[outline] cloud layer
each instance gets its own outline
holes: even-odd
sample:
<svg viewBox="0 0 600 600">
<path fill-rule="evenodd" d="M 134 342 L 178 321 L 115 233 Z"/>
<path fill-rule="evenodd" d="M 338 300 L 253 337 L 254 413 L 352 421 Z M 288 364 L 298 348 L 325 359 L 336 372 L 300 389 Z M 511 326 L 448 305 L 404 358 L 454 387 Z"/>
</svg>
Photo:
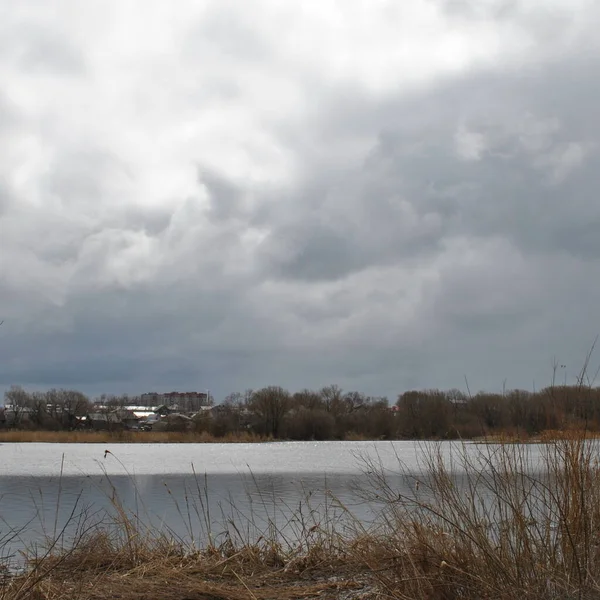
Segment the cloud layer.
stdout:
<svg viewBox="0 0 600 600">
<path fill-rule="evenodd" d="M 412 387 L 464 387 L 465 374 L 472 388 L 536 387 L 549 383 L 553 356 L 566 366 L 573 378 L 600 326 L 600 221 L 599 100 L 600 43 L 593 25 L 600 20 L 600 6 L 590 0 L 540 2 L 444 0 L 403 3 L 358 1 L 291 4 L 262 0 L 253 3 L 180 1 L 175 9 L 163 2 L 63 0 L 51 3 L 32 0 L 5 8 L 0 25 L 0 311 L 0 386 L 73 386 L 89 393 L 208 388 L 219 398 L 234 390 L 277 383 L 295 389 L 332 383 L 390 397 Z"/>
</svg>

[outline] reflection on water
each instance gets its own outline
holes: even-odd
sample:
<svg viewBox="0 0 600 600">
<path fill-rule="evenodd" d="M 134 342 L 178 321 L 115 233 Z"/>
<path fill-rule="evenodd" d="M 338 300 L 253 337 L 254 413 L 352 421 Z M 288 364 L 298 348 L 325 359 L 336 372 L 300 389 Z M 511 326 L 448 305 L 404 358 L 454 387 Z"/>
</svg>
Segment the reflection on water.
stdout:
<svg viewBox="0 0 600 600">
<path fill-rule="evenodd" d="M 356 496 L 356 487 L 367 483 L 360 474 L 324 474 L 265 473 L 260 474 L 162 475 L 114 475 L 34 477 L 14 476 L 0 477 L 0 536 L 11 530 L 20 532 L 8 546 L 12 554 L 25 546 L 34 545 L 47 538 L 53 539 L 70 523 L 65 533 L 65 542 L 72 535 L 79 521 L 99 522 L 114 514 L 116 505 L 123 506 L 127 512 L 156 529 L 202 546 L 210 537 L 215 542 L 223 541 L 226 531 L 255 539 L 271 525 L 291 538 L 303 528 L 318 524 L 326 515 L 329 523 L 357 519 L 364 523 L 374 521 L 379 508 Z"/>
<path fill-rule="evenodd" d="M 370 521 L 375 509 L 356 498 L 351 485 L 361 474 L 360 457 L 371 456 L 393 470 L 400 459 L 414 464 L 417 446 L 412 442 L 280 442 L 265 444 L 39 444 L 0 444 L 0 546 L 12 552 L 57 536 L 68 522 L 65 537 L 72 535 L 78 521 L 101 521 L 115 508 L 115 502 L 121 503 L 127 513 L 137 515 L 143 523 L 201 545 L 210 537 L 217 542 L 228 529 L 250 538 L 259 536 L 269 523 L 292 536 L 294 527 L 303 526 L 290 518 L 302 508 L 302 518 L 315 524 L 326 514 L 329 523 L 347 516 L 347 509 L 360 520 Z M 3 545 L 6 534 L 14 537 L 8 545 Z"/>
</svg>

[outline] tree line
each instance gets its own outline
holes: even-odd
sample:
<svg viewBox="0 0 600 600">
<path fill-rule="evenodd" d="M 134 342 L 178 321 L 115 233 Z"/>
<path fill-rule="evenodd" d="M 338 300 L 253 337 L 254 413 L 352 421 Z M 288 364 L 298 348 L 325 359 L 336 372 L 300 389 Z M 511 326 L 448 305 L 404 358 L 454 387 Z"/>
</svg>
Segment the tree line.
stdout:
<svg viewBox="0 0 600 600">
<path fill-rule="evenodd" d="M 358 438 L 371 439 L 467 439 L 497 434 L 534 435 L 545 431 L 572 428 L 600 431 L 600 389 L 582 385 L 570 386 L 557 386 L 553 385 L 536 392 L 516 389 L 499 393 L 479 392 L 473 395 L 456 389 L 446 390 L 412 390 L 400 394 L 392 407 L 384 397 L 370 397 L 358 392 L 344 392 L 337 386 L 329 386 L 317 391 L 305 390 L 292 394 L 279 387 L 269 387 L 258 391 L 232 395 L 227 398 L 218 414 L 204 425 L 215 436 L 249 427 L 257 433 L 274 437 L 299 440 L 314 439 L 318 440 Z M 246 419 L 240 418 L 245 413 Z"/>
<path fill-rule="evenodd" d="M 0 414 L 0 425 L 9 423 L 15 428 L 32 428 L 52 430 L 71 429 L 77 426 L 77 417 L 84 416 L 90 412 L 92 404 L 87 396 L 77 390 L 54 389 L 43 391 L 28 392 L 19 386 L 13 386 L 4 393 L 4 405 L 10 407 L 10 419 L 3 410 Z"/>
<path fill-rule="evenodd" d="M 219 405 L 195 415 L 188 426 L 198 432 L 206 431 L 217 437 L 244 432 L 250 432 L 275 439 L 306 440 L 367 439 L 444 439 L 471 438 L 502 433 L 534 435 L 543 431 L 572 427 L 600 431 L 600 389 L 587 386 L 551 386 L 536 392 L 512 390 L 501 393 L 480 392 L 473 395 L 457 390 L 415 390 L 401 393 L 392 407 L 387 398 L 369 396 L 356 391 L 345 392 L 335 384 L 318 390 L 303 390 L 293 393 L 281 387 L 273 386 L 231 394 Z M 13 412 L 12 426 L 46 429 L 70 429 L 78 426 L 78 418 L 98 409 L 90 399 L 76 390 L 50 390 L 42 392 L 28 392 L 19 387 L 13 387 L 5 393 L 5 404 L 10 405 Z M 135 397 L 105 397 L 100 401 L 105 411 L 136 403 Z"/>
</svg>

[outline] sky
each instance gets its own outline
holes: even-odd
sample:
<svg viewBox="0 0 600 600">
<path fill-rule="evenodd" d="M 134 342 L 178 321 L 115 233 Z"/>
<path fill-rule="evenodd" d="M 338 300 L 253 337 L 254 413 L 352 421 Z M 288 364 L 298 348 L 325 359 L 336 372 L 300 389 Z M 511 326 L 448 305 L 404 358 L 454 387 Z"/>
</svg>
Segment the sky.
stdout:
<svg viewBox="0 0 600 600">
<path fill-rule="evenodd" d="M 537 389 L 550 384 L 555 360 L 559 379 L 573 382 L 600 329 L 600 37 L 600 4 L 595 0 L 307 0 L 301 3 L 270 0 L 85 0 L 0 0 L 0 321 L 0 391 L 17 384 L 32 390 L 66 386 L 90 394 L 209 389 L 218 401 L 231 392 L 277 384 L 294 391 L 331 384 L 393 399 L 405 390 L 422 388 Z"/>
</svg>

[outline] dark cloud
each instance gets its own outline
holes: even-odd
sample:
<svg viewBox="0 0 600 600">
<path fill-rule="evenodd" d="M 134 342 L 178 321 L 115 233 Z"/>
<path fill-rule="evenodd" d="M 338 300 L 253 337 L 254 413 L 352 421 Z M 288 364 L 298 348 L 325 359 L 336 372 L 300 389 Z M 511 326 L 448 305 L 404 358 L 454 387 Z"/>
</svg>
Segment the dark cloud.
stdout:
<svg viewBox="0 0 600 600">
<path fill-rule="evenodd" d="M 206 188 L 209 198 L 211 217 L 218 221 L 225 221 L 232 218 L 242 216 L 240 212 L 242 208 L 240 201 L 243 192 L 235 185 L 225 177 L 216 173 L 210 169 L 205 169 L 199 168 L 199 182 Z"/>
<path fill-rule="evenodd" d="M 8 208 L 11 201 L 10 191 L 6 188 L 8 187 L 0 181 L 0 219 L 5 211 L 6 212 Z"/>
<path fill-rule="evenodd" d="M 600 92 L 589 76 L 600 64 L 570 67 L 567 61 L 538 66 L 527 78 L 517 71 L 500 76 L 484 74 L 461 79 L 410 99 L 387 100 L 384 105 L 363 105 L 352 110 L 372 116 L 368 127 L 377 132 L 377 141 L 362 166 L 351 174 L 316 174 L 320 177 L 319 196 L 292 204 L 286 223 L 273 229 L 264 254 L 278 276 L 303 279 L 343 277 L 357 269 L 409 260 L 413 256 L 439 253 L 441 241 L 457 236 L 504 236 L 526 253 L 565 252 L 595 258 L 600 248 L 592 234 L 600 216 L 600 206 L 594 199 L 599 177 L 597 140 L 600 132 L 594 109 Z M 338 115 L 335 128 L 343 135 L 344 123 Z M 552 86 L 564 92 L 550 94 Z M 355 113 L 347 117 L 351 124 Z"/>
<path fill-rule="evenodd" d="M 78 14 L 90 40 L 77 36 L 62 40 L 58 24 L 50 19 L 46 34 L 30 26 L 20 40 L 0 44 L 0 66 L 12 82 L 0 103 L 0 316 L 0 385 L 76 386 L 90 393 L 209 387 L 219 398 L 234 390 L 277 383 L 295 389 L 332 383 L 390 397 L 410 387 L 464 387 L 465 375 L 472 389 L 541 385 L 549 379 L 554 354 L 574 373 L 598 328 L 600 206 L 598 202 L 600 123 L 597 118 L 600 56 L 596 42 L 571 17 L 560 36 L 555 27 L 568 8 L 543 18 L 520 2 L 444 2 L 438 19 L 463 40 L 483 29 L 492 37 L 489 57 L 453 72 L 423 44 L 395 81 L 377 81 L 359 69 L 370 50 L 352 35 L 352 44 L 322 36 L 331 29 L 325 14 L 296 20 L 311 25 L 315 38 L 253 23 L 254 15 L 221 3 L 200 18 L 170 25 L 150 9 L 135 44 L 109 19 L 96 29 Z M 285 13 L 270 14 L 274 23 L 286 23 Z M 383 60 L 376 52 L 370 59 L 374 70 Z M 417 8 L 405 18 L 423 19 Z M 399 54 L 389 46 L 389 63 Z"/>
</svg>

